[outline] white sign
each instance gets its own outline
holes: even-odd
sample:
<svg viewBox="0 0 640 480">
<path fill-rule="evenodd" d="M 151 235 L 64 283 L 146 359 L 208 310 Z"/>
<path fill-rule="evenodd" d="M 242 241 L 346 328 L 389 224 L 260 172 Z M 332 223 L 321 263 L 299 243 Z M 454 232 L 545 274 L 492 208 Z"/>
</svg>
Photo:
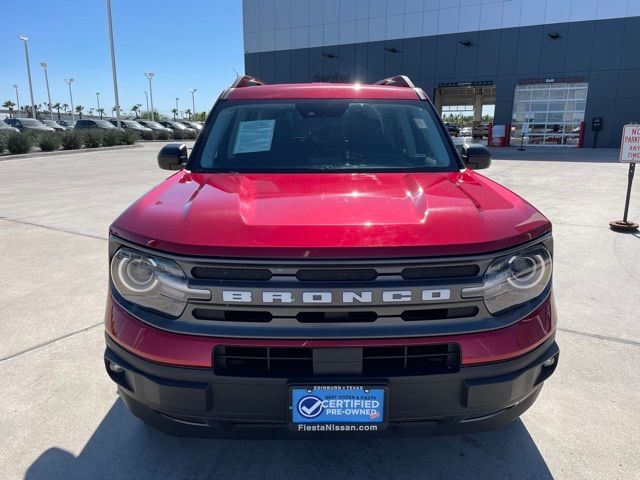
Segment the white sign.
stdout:
<svg viewBox="0 0 640 480">
<path fill-rule="evenodd" d="M 640 163 L 640 124 L 634 125 L 626 125 L 623 130 L 622 142 L 620 154 L 620 162 L 631 163 Z"/>
<path fill-rule="evenodd" d="M 233 151 L 233 154 L 251 153 L 269 151 L 271 147 L 275 124 L 275 119 L 270 120 L 265 120 L 245 121 L 240 123 Z"/>
</svg>

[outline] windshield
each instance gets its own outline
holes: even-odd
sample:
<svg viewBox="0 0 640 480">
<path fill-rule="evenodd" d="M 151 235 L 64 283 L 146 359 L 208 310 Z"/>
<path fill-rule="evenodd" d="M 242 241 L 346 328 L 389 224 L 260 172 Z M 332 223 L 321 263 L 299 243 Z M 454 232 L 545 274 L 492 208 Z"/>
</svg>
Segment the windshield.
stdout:
<svg viewBox="0 0 640 480">
<path fill-rule="evenodd" d="M 34 119 L 20 119 L 22 126 L 35 127 L 42 127 L 43 123 L 38 120 Z"/>
<path fill-rule="evenodd" d="M 164 128 L 163 126 L 156 122 L 146 121 L 142 124 L 150 128 L 154 128 L 159 129 Z"/>
<path fill-rule="evenodd" d="M 105 120 L 94 120 L 96 126 L 103 128 L 117 128 L 109 122 Z"/>
<path fill-rule="evenodd" d="M 215 115 L 213 125 L 207 129 L 205 143 L 194 155 L 190 167 L 192 171 L 279 172 L 326 171 L 454 171 L 460 168 L 446 142 L 445 134 L 436 122 L 434 113 L 429 103 L 420 101 L 354 100 L 345 99 L 327 100 L 305 100 L 262 101 L 254 103 L 249 101 L 228 101 L 220 104 Z"/>
<path fill-rule="evenodd" d="M 48 126 L 59 126 L 58 123 L 52 120 L 43 120 L 43 123 Z"/>
<path fill-rule="evenodd" d="M 141 125 L 134 121 L 121 120 L 121 123 L 129 127 L 138 129 L 142 126 Z"/>
</svg>

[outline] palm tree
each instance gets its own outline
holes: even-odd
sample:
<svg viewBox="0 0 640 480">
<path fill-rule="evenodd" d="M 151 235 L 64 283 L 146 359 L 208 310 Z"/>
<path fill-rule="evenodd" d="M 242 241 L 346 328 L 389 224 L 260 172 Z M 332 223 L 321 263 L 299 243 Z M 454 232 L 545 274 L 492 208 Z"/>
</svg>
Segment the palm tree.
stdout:
<svg viewBox="0 0 640 480">
<path fill-rule="evenodd" d="M 101 107 L 102 108 L 98 108 L 97 111 L 99 113 L 100 117 L 101 120 L 104 113 L 105 113 L 105 109 Z"/>
<path fill-rule="evenodd" d="M 187 115 L 189 120 L 191 120 L 191 115 L 192 113 L 190 109 L 186 109 L 184 113 Z"/>
<path fill-rule="evenodd" d="M 3 108 L 7 108 L 9 111 L 9 115 L 11 119 L 13 116 L 13 107 L 16 105 L 10 100 L 6 100 L 3 105 L 2 104 Z"/>
<path fill-rule="evenodd" d="M 138 112 L 139 112 L 142 105 L 140 104 L 135 104 L 131 109 L 132 112 L 134 112 L 136 120 L 138 117 Z"/>
<path fill-rule="evenodd" d="M 176 120 L 177 119 L 178 109 L 175 108 L 170 111 L 172 112 L 174 116 L 174 120 Z"/>
<path fill-rule="evenodd" d="M 58 102 L 52 105 L 52 109 L 58 110 L 57 111 L 58 122 L 59 120 L 60 122 L 60 110 L 62 107 L 62 105 Z"/>
<path fill-rule="evenodd" d="M 68 104 L 64 103 L 62 106 L 63 109 L 65 114 L 68 114 L 68 110 L 69 106 Z"/>
<path fill-rule="evenodd" d="M 85 108 L 81 105 L 77 105 L 75 108 L 75 111 L 79 114 L 79 118 L 82 119 L 82 113 L 84 109 Z"/>
</svg>

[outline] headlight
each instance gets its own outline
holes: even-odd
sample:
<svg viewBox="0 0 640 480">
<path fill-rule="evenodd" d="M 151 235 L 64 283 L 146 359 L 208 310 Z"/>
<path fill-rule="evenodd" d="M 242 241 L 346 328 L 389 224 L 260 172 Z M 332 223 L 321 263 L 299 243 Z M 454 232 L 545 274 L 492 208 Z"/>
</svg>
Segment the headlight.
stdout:
<svg viewBox="0 0 640 480">
<path fill-rule="evenodd" d="M 189 287 L 186 275 L 175 262 L 127 248 L 121 248 L 113 257 L 110 270 L 111 278 L 116 289 L 125 299 L 133 303 L 176 317 L 182 313 L 189 299 L 210 300 L 211 294 L 209 290 L 197 289 Z"/>
<path fill-rule="evenodd" d="M 489 267 L 484 276 L 484 284 L 479 287 L 463 288 L 462 293 L 462 298 L 482 297 L 489 312 L 494 315 L 533 299 L 542 294 L 551 279 L 552 267 L 552 260 L 549 252 L 543 245 L 537 245 L 521 252 L 496 259 Z"/>
</svg>

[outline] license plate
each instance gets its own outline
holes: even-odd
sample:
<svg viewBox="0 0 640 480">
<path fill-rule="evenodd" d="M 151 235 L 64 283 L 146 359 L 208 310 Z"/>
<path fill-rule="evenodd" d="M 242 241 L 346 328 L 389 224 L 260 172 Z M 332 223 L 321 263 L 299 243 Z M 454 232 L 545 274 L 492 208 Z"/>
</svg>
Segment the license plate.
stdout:
<svg viewBox="0 0 640 480">
<path fill-rule="evenodd" d="M 387 420 L 386 401 L 387 386 L 330 385 L 318 386 L 290 386 L 289 391 L 290 428 L 295 431 L 304 432 L 318 432 L 381 431 L 386 427 Z"/>
</svg>

